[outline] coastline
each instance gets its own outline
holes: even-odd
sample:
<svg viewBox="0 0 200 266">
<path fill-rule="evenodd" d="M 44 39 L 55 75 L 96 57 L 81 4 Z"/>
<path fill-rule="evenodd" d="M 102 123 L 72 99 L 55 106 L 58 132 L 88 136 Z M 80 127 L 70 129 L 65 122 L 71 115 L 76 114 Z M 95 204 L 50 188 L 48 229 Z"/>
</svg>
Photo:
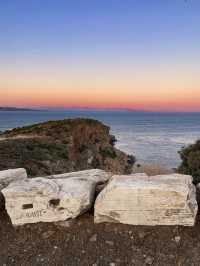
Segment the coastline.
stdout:
<svg viewBox="0 0 200 266">
<path fill-rule="evenodd" d="M 137 158 L 137 162 L 141 163 L 154 164 L 164 165 L 168 168 L 177 168 L 181 162 L 178 152 L 183 146 L 187 146 L 195 142 L 199 137 L 200 128 L 199 119 L 199 115 L 195 114 L 175 114 L 145 113 L 123 112 L 75 110 L 57 111 L 53 111 L 49 110 L 48 112 L 44 111 L 38 112 L 0 112 L 0 131 L 10 130 L 17 127 L 21 127 L 46 121 L 70 118 L 71 119 L 79 117 L 95 119 L 102 122 L 110 127 L 112 135 L 115 135 L 117 140 L 116 144 L 116 148 L 129 154 L 133 154 Z"/>
</svg>

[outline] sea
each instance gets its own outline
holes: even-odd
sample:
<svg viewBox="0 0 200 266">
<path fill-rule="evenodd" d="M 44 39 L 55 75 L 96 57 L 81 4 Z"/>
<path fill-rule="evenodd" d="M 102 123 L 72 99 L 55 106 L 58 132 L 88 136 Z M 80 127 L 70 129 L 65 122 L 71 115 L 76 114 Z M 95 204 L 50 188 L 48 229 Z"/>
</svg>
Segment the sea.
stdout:
<svg viewBox="0 0 200 266">
<path fill-rule="evenodd" d="M 200 113 L 168 113 L 146 112 L 121 111 L 89 110 L 76 110 L 64 110 L 24 111 L 0 111 L 0 131 L 4 131 L 10 129 L 45 121 L 69 118 L 91 118 L 99 120 L 110 127 L 111 132 L 117 139 L 116 147 L 129 154 L 133 154 L 136 158 L 138 163 L 143 164 L 148 164 L 161 165 L 170 168 L 176 168 L 180 163 L 180 157 L 178 152 L 181 148 L 193 143 L 198 139 L 200 139 Z"/>
</svg>

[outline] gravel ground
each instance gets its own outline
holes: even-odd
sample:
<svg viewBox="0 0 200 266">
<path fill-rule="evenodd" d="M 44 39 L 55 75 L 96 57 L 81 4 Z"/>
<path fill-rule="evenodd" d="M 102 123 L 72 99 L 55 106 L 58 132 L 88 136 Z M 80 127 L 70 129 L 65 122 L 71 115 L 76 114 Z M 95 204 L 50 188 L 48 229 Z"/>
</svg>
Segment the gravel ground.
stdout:
<svg viewBox="0 0 200 266">
<path fill-rule="evenodd" d="M 56 223 L 43 223 L 13 227 L 5 211 L 1 211 L 0 216 L 0 265 L 18 265 L 22 266 L 41 265 L 63 265 L 67 266 L 74 265 L 89 265 L 93 266 L 104 265 L 112 266 L 125 265 L 159 265 L 163 266 L 172 265 L 200 266 L 200 227 L 199 216 L 197 223 L 193 228 L 173 226 L 158 226 L 154 227 L 140 226 L 134 226 L 118 224 L 102 224 L 94 225 L 92 214 L 86 214 L 75 220 Z"/>
</svg>

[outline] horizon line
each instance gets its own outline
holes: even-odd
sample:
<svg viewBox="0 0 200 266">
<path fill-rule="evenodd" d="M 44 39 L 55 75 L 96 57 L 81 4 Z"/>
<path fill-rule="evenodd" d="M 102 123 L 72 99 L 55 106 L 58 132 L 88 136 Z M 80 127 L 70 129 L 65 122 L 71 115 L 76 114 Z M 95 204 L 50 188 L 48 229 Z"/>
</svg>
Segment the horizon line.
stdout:
<svg viewBox="0 0 200 266">
<path fill-rule="evenodd" d="M 155 113 L 200 113 L 200 109 L 199 111 L 195 111 L 191 110 L 192 111 L 186 110 L 148 110 L 140 109 L 117 107 L 91 107 L 79 106 L 75 107 L 75 106 L 64 107 L 40 106 L 2 106 L 1 104 L 0 108 L 7 108 L 26 109 L 46 111 L 50 111 L 52 110 L 56 111 L 73 110 L 79 110 L 98 111 L 124 111 L 128 112 Z"/>
</svg>

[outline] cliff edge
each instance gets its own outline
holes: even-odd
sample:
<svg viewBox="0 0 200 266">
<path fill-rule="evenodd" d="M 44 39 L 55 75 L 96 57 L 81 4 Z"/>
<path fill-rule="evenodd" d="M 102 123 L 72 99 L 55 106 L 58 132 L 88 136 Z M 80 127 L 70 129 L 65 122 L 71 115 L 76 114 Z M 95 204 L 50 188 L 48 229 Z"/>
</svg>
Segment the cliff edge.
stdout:
<svg viewBox="0 0 200 266">
<path fill-rule="evenodd" d="M 127 155 L 114 147 L 115 141 L 115 137 L 109 134 L 109 127 L 96 120 L 76 118 L 78 119 L 68 119 L 57 121 L 52 121 L 14 129 L 13 130 L 4 132 L 0 137 L 0 170 L 11 168 L 25 168 L 31 177 L 38 176 L 42 176 L 67 172 L 96 168 L 102 169 L 120 174 L 127 174 L 131 173 L 135 159 L 133 156 Z"/>
</svg>

